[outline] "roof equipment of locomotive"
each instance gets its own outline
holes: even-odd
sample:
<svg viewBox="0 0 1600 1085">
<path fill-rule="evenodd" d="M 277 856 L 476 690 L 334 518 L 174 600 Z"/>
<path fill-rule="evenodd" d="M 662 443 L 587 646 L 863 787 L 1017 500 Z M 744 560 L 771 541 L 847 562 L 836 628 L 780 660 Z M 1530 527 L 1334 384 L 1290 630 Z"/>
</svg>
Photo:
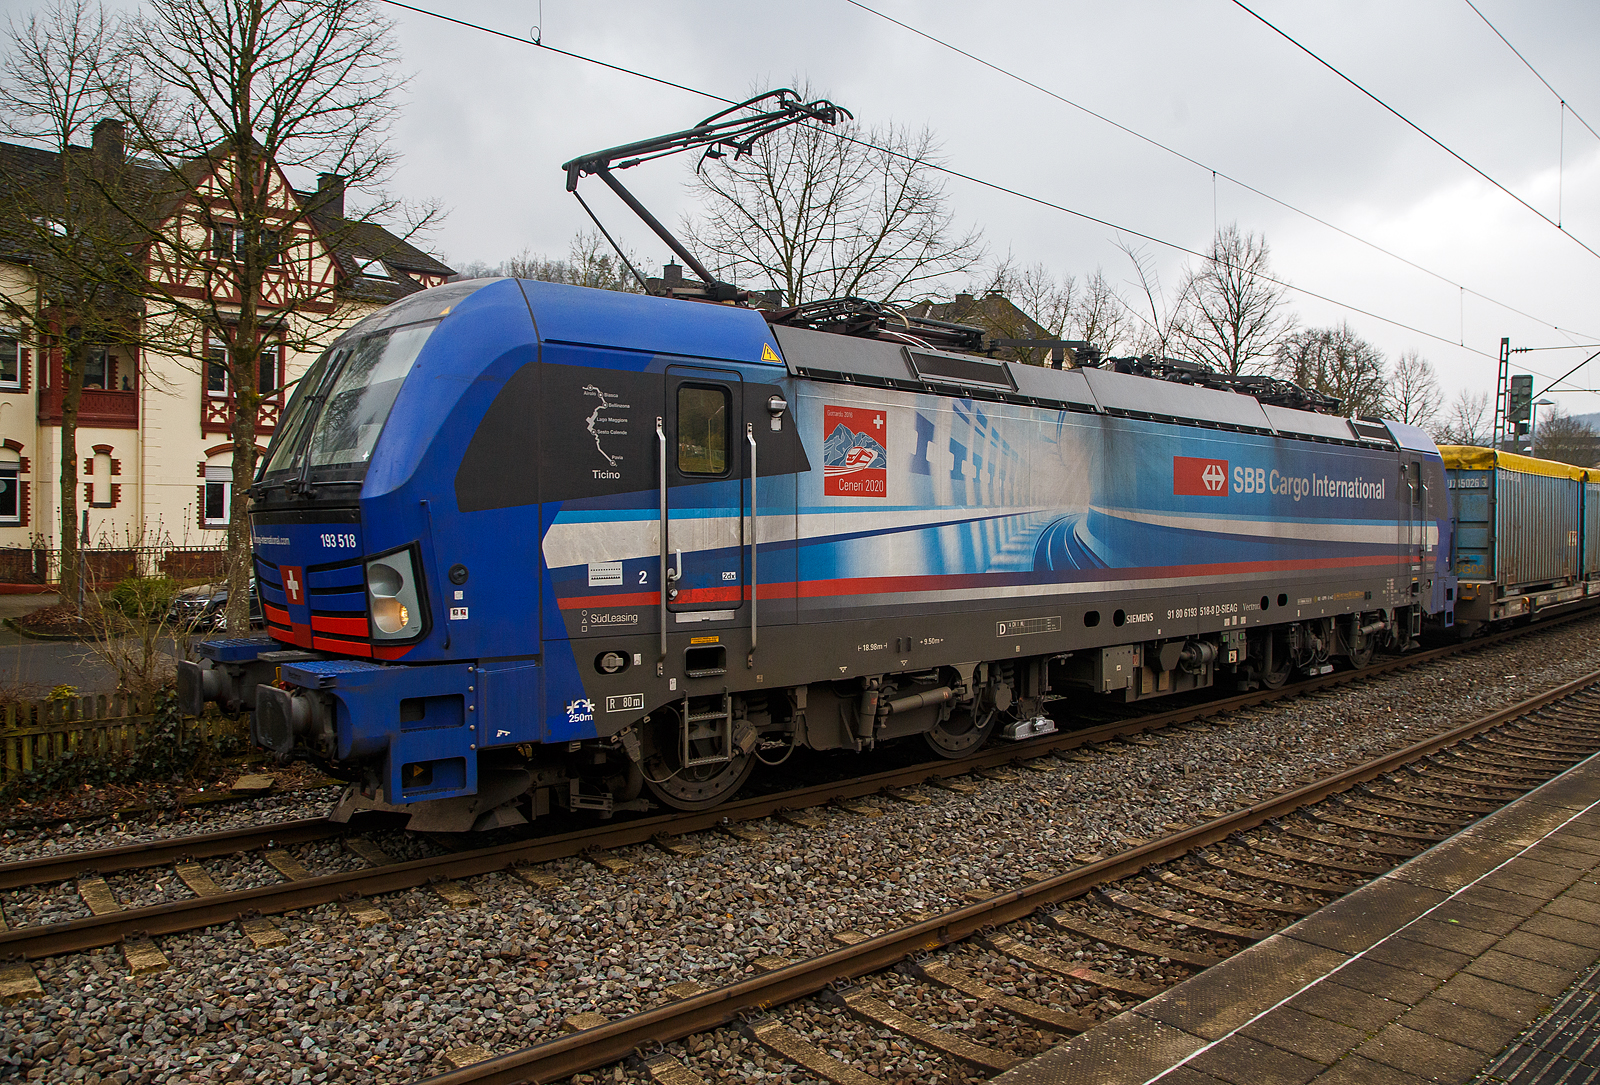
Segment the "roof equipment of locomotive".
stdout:
<svg viewBox="0 0 1600 1085">
<path fill-rule="evenodd" d="M 692 149 L 702 149 L 702 160 L 722 158 L 728 149 L 741 158 L 763 137 L 788 126 L 807 121 L 830 125 L 852 116 L 851 112 L 824 99 L 804 103 L 789 87 L 768 91 L 707 117 L 692 128 L 615 147 L 575 158 L 563 164 L 567 190 L 571 191 L 643 287 L 645 282 L 578 192 L 579 181 L 584 174 L 598 176 L 705 284 L 704 298 L 711 301 L 731 301 L 749 297 L 744 291 L 717 279 L 616 177 L 614 172 Z M 771 102 L 770 108 L 758 111 L 755 106 Z"/>
</svg>

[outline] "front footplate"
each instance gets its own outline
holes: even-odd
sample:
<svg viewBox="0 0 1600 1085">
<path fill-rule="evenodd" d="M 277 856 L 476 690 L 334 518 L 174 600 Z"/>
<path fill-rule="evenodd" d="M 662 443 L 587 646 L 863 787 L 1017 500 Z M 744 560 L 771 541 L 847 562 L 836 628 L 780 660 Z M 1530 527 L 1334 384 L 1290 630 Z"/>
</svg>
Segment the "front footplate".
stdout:
<svg viewBox="0 0 1600 1085">
<path fill-rule="evenodd" d="M 257 729 L 272 748 L 326 742 L 322 754 L 341 763 L 378 765 L 379 800 L 396 805 L 471 795 L 477 792 L 480 709 L 475 666 L 465 663 L 414 666 L 377 664 L 351 659 L 316 659 L 282 666 L 282 688 L 262 687 Z"/>
<path fill-rule="evenodd" d="M 296 649 L 285 650 L 279 641 L 264 637 L 210 639 L 195 643 L 197 661 L 181 660 L 176 665 L 177 691 L 179 710 L 190 716 L 202 715 L 207 703 L 218 703 L 226 712 L 255 711 L 257 686 L 275 681 L 283 664 L 320 658 L 320 653 Z"/>
</svg>

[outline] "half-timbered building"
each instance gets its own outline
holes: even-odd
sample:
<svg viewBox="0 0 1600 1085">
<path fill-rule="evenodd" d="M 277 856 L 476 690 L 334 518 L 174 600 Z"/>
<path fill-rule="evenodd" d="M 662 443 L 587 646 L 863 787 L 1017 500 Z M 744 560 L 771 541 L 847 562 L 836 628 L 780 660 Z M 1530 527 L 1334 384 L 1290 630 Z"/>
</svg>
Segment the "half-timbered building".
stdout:
<svg viewBox="0 0 1600 1085">
<path fill-rule="evenodd" d="M 222 222 L 200 227 L 191 202 L 229 179 L 205 174 L 210 164 L 197 161 L 184 198 L 161 195 L 172 187 L 161 173 L 125 156 L 121 123 L 106 120 L 96 126 L 91 147 L 68 152 L 114 163 L 134 180 L 169 243 L 144 244 L 138 249 L 139 271 L 177 306 L 130 302 L 130 319 L 141 324 L 130 345 L 93 346 L 88 353 L 78 417 L 79 508 L 87 511 L 90 543 L 113 546 L 146 545 L 188 546 L 222 542 L 229 515 L 235 402 L 221 343 L 199 327 L 183 328 L 182 305 L 215 303 L 224 313 L 237 299 L 233 265 L 246 241 L 242 230 Z M 281 230 L 271 232 L 272 266 L 266 277 L 260 321 L 264 343 L 259 374 L 258 446 L 265 450 L 291 386 L 325 345 L 362 316 L 403 296 L 445 282 L 453 270 L 384 228 L 346 218 L 344 178 L 325 173 L 311 191 L 298 190 L 274 167 L 266 185 Z M 62 341 L 69 315 L 28 325 L 0 320 L 0 548 L 59 546 L 59 465 L 62 412 Z M 34 308 L 42 304 L 36 256 L 26 240 L 38 232 L 0 221 L 0 297 Z M 55 152 L 0 142 L 0 216 L 21 214 L 26 201 L 5 198 L 20 185 L 47 185 L 63 174 Z M 39 323 L 55 328 L 57 335 L 38 335 Z"/>
</svg>

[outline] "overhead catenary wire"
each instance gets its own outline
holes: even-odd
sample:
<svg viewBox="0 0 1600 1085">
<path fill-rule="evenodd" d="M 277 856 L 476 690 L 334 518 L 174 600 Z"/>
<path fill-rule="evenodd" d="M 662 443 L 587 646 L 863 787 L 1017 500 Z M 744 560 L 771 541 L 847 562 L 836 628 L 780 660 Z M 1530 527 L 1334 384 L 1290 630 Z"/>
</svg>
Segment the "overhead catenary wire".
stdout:
<svg viewBox="0 0 1600 1085">
<path fill-rule="evenodd" d="M 1569 113 L 1596 138 L 1600 140 L 1600 134 L 1573 108 L 1568 99 L 1554 88 L 1532 64 L 1483 13 L 1472 0 L 1463 0 L 1484 23 L 1551 93 L 1560 103 L 1565 111 Z"/>
<path fill-rule="evenodd" d="M 910 162 L 914 161 L 934 171 L 1082 219 L 1201 260 L 1211 259 L 1210 255 L 1169 240 L 1128 227 L 1020 190 L 924 159 L 916 159 L 909 155 L 840 132 L 831 132 L 835 137 Z M 1447 337 L 1275 277 L 1253 271 L 1255 278 L 1395 327 L 1492 360 L 1498 356 L 1460 343 Z"/>
<path fill-rule="evenodd" d="M 1570 369 L 1560 377 L 1553 380 L 1542 390 L 1531 398 L 1538 399 L 1550 391 L 1555 385 L 1567 380 L 1571 375 L 1597 357 L 1600 357 L 1600 350 L 1588 356 L 1582 361 Z"/>
<path fill-rule="evenodd" d="M 1595 257 L 1600 259 L 1600 252 L 1569 231 L 1469 160 L 1401 113 L 1381 98 L 1292 36 L 1252 9 L 1241 0 L 1230 0 L 1234 4 L 1339 78 L 1495 188 L 1551 226 Z"/>
<path fill-rule="evenodd" d="M 1472 288 L 1321 217 L 1197 159 L 1190 155 L 1005 67 L 903 20 L 879 10 L 860 0 L 845 0 L 846 3 L 1036 91 L 1210 174 L 1213 182 L 1213 209 L 1214 231 L 1217 225 L 1216 182 L 1219 177 L 1246 191 L 1415 270 L 1516 315 L 1546 326 L 1559 333 L 1565 330 L 1559 324 L 1537 316 L 1507 302 Z"/>
<path fill-rule="evenodd" d="M 737 100 L 582 54 L 436 12 L 397 0 L 378 0 L 385 4 L 608 69 L 728 105 L 737 104 Z M 1209 255 L 1171 241 L 1127 227 L 1014 188 L 923 159 L 915 159 L 918 163 L 945 175 L 994 191 L 1061 212 L 1202 260 L 1209 259 Z M 1334 306 L 1490 360 L 1496 360 L 1498 355 L 1465 345 L 1447 337 L 1292 283 L 1258 274 L 1262 280 Z M 847 141 L 908 161 L 913 161 L 911 156 L 830 129 L 819 129 Z M 1538 376 L 1551 380 L 1548 374 L 1532 371 Z"/>
</svg>

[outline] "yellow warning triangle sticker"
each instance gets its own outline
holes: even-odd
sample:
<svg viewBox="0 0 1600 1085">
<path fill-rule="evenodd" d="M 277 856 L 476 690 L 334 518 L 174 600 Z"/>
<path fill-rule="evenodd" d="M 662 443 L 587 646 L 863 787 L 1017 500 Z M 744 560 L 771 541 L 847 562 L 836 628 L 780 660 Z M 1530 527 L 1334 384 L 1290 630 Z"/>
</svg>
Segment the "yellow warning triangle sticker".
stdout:
<svg viewBox="0 0 1600 1085">
<path fill-rule="evenodd" d="M 769 344 L 763 343 L 761 360 L 765 362 L 782 363 L 781 359 Z"/>
</svg>

